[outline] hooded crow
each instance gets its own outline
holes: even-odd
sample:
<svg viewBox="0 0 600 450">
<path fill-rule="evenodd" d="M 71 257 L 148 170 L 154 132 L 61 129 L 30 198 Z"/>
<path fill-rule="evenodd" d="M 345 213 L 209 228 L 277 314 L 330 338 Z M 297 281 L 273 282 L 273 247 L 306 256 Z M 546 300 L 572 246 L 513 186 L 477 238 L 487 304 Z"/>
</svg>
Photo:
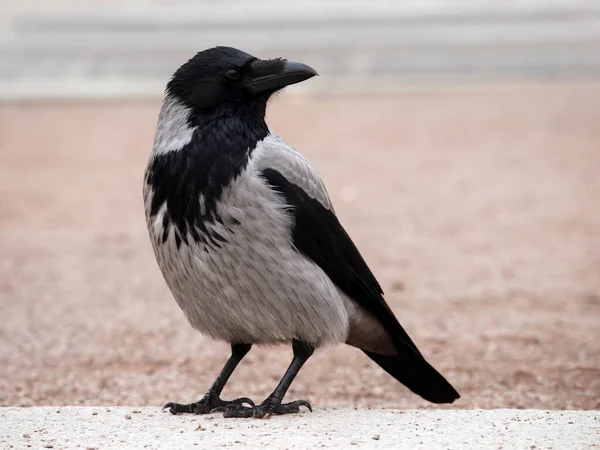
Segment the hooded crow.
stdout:
<svg viewBox="0 0 600 450">
<path fill-rule="evenodd" d="M 298 412 L 301 406 L 313 410 L 307 400 L 281 403 L 294 378 L 315 349 L 328 344 L 345 343 L 358 348 L 406 387 L 432 403 L 452 403 L 460 395 L 424 358 L 384 300 L 382 289 L 339 221 L 321 178 L 307 160 L 269 129 L 264 118 L 269 97 L 284 87 L 318 75 L 314 69 L 304 64 L 280 59 L 262 60 L 234 48 L 216 47 L 198 53 L 176 71 L 168 83 L 144 180 L 145 214 L 151 242 L 163 277 L 191 326 L 205 335 L 231 344 L 231 356 L 205 396 L 192 404 L 167 403 L 164 407 L 174 414 L 223 411 L 225 417 L 257 417 Z M 224 385 L 253 344 L 274 344 L 291 343 L 294 359 L 275 390 L 258 406 L 247 397 L 224 402 L 220 397 Z"/>
</svg>

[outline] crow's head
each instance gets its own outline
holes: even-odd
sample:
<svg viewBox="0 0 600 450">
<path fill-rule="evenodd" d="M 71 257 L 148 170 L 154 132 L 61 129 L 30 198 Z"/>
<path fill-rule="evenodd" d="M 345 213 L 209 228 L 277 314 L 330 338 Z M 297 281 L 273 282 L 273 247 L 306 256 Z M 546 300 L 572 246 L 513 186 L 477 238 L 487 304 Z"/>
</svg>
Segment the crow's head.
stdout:
<svg viewBox="0 0 600 450">
<path fill-rule="evenodd" d="M 283 59 L 261 60 L 242 51 L 229 47 L 215 47 L 198 53 L 176 71 L 167 86 L 167 94 L 175 97 L 185 105 L 200 113 L 209 112 L 221 105 L 235 106 L 245 104 L 266 102 L 271 95 L 285 86 L 301 82 L 318 74 L 315 70 L 304 64 Z"/>
</svg>

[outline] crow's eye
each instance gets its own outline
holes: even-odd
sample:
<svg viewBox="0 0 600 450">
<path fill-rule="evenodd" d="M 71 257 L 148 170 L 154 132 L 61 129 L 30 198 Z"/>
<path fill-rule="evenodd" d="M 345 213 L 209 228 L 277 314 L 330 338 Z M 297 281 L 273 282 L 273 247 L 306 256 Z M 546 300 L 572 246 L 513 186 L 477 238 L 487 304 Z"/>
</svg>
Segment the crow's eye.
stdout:
<svg viewBox="0 0 600 450">
<path fill-rule="evenodd" d="M 226 75 L 229 79 L 236 80 L 239 78 L 239 74 L 237 70 L 233 69 L 231 69 L 226 72 Z"/>
</svg>

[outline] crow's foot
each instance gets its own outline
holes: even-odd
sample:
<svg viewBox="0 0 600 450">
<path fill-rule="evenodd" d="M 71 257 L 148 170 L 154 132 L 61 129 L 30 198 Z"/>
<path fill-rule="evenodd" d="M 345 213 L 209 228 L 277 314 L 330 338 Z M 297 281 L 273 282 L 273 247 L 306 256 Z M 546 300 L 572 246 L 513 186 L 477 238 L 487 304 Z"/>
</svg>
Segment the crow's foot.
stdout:
<svg viewBox="0 0 600 450">
<path fill-rule="evenodd" d="M 298 413 L 302 405 L 312 412 L 312 408 L 309 402 L 305 400 L 299 400 L 285 404 L 269 401 L 268 399 L 260 405 L 257 406 L 247 407 L 240 404 L 236 405 L 232 405 L 216 408 L 216 411 L 222 411 L 225 418 L 264 418 L 273 415 L 280 415 L 294 413 Z"/>
<path fill-rule="evenodd" d="M 174 415 L 185 413 L 194 414 L 207 414 L 216 409 L 218 410 L 222 408 L 233 407 L 243 407 L 244 402 L 252 407 L 255 407 L 255 403 L 249 398 L 240 398 L 229 401 L 222 400 L 217 396 L 211 396 L 207 394 L 203 399 L 197 402 L 189 404 L 182 404 L 171 402 L 168 403 L 163 406 L 163 410 L 167 409 Z"/>
</svg>

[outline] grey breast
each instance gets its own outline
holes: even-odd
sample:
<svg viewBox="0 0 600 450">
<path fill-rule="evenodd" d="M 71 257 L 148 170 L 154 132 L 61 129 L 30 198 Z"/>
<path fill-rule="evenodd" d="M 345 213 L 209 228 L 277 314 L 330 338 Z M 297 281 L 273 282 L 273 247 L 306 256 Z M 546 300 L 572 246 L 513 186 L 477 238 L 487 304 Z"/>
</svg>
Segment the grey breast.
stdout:
<svg viewBox="0 0 600 450">
<path fill-rule="evenodd" d="M 198 243 L 188 236 L 187 245 L 175 246 L 175 229 L 170 230 L 164 244 L 155 238 L 161 231 L 159 216 L 148 224 L 158 262 L 164 277 L 175 298 L 194 328 L 217 339 L 233 342 L 261 343 L 268 344 L 300 339 L 317 346 L 329 342 L 345 342 L 348 331 L 348 309 L 352 307 L 323 271 L 312 261 L 296 251 L 291 242 L 291 230 L 293 219 L 281 197 L 270 188 L 259 174 L 266 168 L 274 168 L 327 207 L 332 207 L 321 180 L 307 161 L 276 135 L 270 135 L 256 147 L 246 169 L 237 179 L 224 189 L 217 211 L 225 223 L 234 221 L 237 225 L 231 228 L 217 222 L 210 226 L 226 240 L 217 247 Z M 167 212 L 165 207 L 159 214 Z"/>
</svg>

